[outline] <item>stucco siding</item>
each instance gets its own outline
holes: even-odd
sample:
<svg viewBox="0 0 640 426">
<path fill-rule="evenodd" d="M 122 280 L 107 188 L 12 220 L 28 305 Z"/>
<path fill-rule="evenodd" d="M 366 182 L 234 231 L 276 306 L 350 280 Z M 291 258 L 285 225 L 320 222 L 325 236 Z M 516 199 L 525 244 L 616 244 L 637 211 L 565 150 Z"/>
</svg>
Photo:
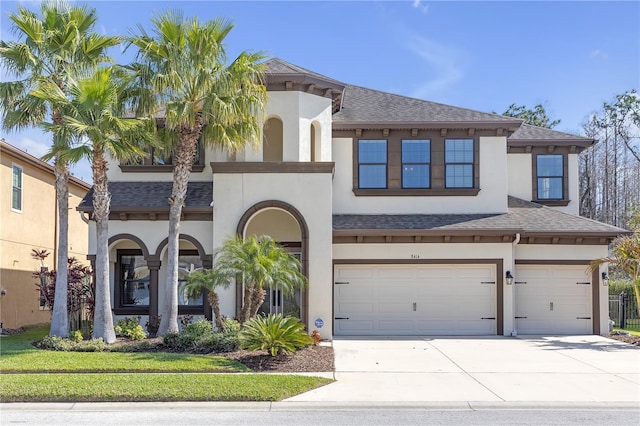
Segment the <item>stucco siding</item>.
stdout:
<svg viewBox="0 0 640 426">
<path fill-rule="evenodd" d="M 333 152 L 336 169 L 334 181 L 333 202 L 335 214 L 443 214 L 464 212 L 469 213 L 502 213 L 507 211 L 507 184 L 506 137 L 479 137 L 479 144 L 480 159 L 479 164 L 479 172 L 480 192 L 475 196 L 356 196 L 353 192 L 353 155 L 352 140 L 348 138 L 333 138 Z"/>
<path fill-rule="evenodd" d="M 508 180 L 508 195 L 520 198 L 526 200 L 532 200 L 532 163 L 531 154 L 507 154 Z"/>
</svg>

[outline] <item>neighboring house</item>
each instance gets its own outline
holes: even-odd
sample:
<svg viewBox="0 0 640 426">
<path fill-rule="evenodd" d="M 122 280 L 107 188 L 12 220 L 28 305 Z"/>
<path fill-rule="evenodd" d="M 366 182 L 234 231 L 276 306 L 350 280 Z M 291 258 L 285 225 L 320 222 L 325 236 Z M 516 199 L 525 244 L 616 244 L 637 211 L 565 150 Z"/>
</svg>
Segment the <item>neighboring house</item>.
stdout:
<svg viewBox="0 0 640 426">
<path fill-rule="evenodd" d="M 283 298 L 277 288 L 269 289 L 263 311 L 299 315 L 310 330 L 318 329 L 324 338 L 343 335 L 444 335 L 577 334 L 606 333 L 608 329 L 607 289 L 601 279 L 602 270 L 587 274 L 587 263 L 606 254 L 609 242 L 625 230 L 578 216 L 578 154 L 595 142 L 591 139 L 527 125 L 517 119 L 424 101 L 345 84 L 277 59 L 268 60 L 267 87 L 269 93 L 262 142 L 234 155 L 215 149 L 201 150 L 195 161 L 181 226 L 180 261 L 182 272 L 212 265 L 212 253 L 231 235 L 269 234 L 299 256 L 310 287 L 292 298 Z M 114 315 L 157 315 L 163 303 L 172 161 L 151 151 L 140 165 L 110 163 L 109 176 L 112 198 L 109 234 Z M 242 283 L 220 294 L 222 313 L 234 317 L 241 307 Z M 179 313 L 211 315 L 205 301 L 181 297 Z M 95 253 L 95 226 L 91 222 L 90 253 Z M 90 192 L 78 209 L 91 212 Z"/>
<path fill-rule="evenodd" d="M 1 138 L 0 143 L 0 188 L 0 221 L 0 287 L 5 293 L 0 299 L 0 320 L 5 328 L 16 328 L 27 325 L 49 322 L 52 316 L 48 306 L 43 306 L 33 274 L 40 269 L 40 261 L 31 257 L 33 249 L 45 249 L 50 253 L 45 262 L 47 269 L 55 269 L 58 240 L 58 221 L 54 171 L 53 166 L 13 146 Z M 69 177 L 69 255 L 84 263 L 88 252 L 87 224 L 74 210 L 92 186 L 74 177 Z"/>
</svg>

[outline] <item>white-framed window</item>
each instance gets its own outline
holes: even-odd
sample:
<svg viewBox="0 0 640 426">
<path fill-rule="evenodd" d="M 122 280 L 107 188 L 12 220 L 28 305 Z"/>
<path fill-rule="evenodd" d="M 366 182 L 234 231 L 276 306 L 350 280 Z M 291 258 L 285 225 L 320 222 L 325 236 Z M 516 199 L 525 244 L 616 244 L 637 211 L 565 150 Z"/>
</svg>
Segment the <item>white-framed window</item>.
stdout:
<svg viewBox="0 0 640 426">
<path fill-rule="evenodd" d="M 12 167 L 12 197 L 11 206 L 12 210 L 18 212 L 22 212 L 22 198 L 23 176 L 23 168 L 19 166 L 14 164 Z"/>
</svg>

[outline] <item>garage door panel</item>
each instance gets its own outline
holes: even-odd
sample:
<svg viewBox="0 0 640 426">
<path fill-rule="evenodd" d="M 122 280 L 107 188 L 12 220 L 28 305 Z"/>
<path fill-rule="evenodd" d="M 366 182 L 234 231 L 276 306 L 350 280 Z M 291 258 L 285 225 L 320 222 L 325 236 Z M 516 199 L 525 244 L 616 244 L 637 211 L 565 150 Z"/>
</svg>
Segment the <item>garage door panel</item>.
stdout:
<svg viewBox="0 0 640 426">
<path fill-rule="evenodd" d="M 481 320 L 482 317 L 496 317 L 496 284 L 480 284 L 495 279 L 495 265 L 337 265 L 335 277 L 350 277 L 348 285 L 336 285 L 334 293 L 336 317 L 350 318 L 346 320 L 335 320 L 336 335 L 461 335 L 496 334 L 496 320 Z M 359 270 L 366 269 L 373 271 L 369 274 L 344 272 L 351 269 Z M 372 306 L 368 311 L 361 306 Z"/>
<path fill-rule="evenodd" d="M 592 334 L 591 314 L 592 310 L 591 295 L 592 290 L 590 279 L 585 273 L 585 266 L 529 265 L 521 265 L 516 268 L 516 278 L 519 283 L 513 287 L 516 293 L 516 328 L 519 334 Z"/>
</svg>

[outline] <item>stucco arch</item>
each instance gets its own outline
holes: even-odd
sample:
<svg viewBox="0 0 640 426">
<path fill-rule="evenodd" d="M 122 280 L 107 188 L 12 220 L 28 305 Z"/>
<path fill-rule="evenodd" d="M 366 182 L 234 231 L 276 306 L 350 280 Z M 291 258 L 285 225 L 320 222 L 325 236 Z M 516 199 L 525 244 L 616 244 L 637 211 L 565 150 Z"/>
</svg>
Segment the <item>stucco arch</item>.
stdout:
<svg viewBox="0 0 640 426">
<path fill-rule="evenodd" d="M 120 241 L 125 240 L 129 240 L 135 242 L 140 248 L 143 253 L 144 258 L 149 261 L 150 254 L 148 249 L 145 243 L 139 238 L 134 235 L 130 234 L 123 233 L 119 234 L 113 236 L 109 238 L 108 243 L 109 250 L 111 250 L 114 244 Z"/>
<path fill-rule="evenodd" d="M 309 250 L 308 246 L 309 236 L 309 229 L 306 221 L 300 211 L 290 204 L 279 200 L 267 200 L 255 204 L 244 212 L 238 223 L 236 230 L 236 234 L 241 237 L 244 237 L 246 228 L 252 217 L 264 210 L 269 209 L 278 209 L 286 212 L 292 216 L 296 221 L 300 229 L 301 249 L 301 260 L 302 272 L 308 279 L 308 256 Z M 302 320 L 304 324 L 308 324 L 308 291 L 303 290 L 302 305 Z M 236 312 L 240 312 L 242 305 L 242 282 L 236 282 Z"/>
<path fill-rule="evenodd" d="M 183 240 L 188 241 L 193 244 L 197 251 L 200 258 L 204 260 L 208 259 L 208 255 L 206 251 L 200 242 L 194 237 L 187 234 L 179 234 L 179 240 Z M 155 252 L 155 256 L 161 259 L 162 252 L 168 243 L 168 236 L 159 244 Z"/>
</svg>

